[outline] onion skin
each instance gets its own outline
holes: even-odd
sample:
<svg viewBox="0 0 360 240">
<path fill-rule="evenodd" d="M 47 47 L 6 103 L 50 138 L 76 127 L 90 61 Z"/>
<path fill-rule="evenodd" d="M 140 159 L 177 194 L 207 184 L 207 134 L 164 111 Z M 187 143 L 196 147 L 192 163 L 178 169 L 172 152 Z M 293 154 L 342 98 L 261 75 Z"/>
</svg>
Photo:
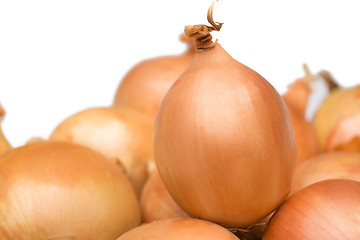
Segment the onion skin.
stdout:
<svg viewBox="0 0 360 240">
<path fill-rule="evenodd" d="M 171 218 L 187 218 L 188 216 L 177 204 L 173 199 L 166 188 L 156 168 L 151 174 L 143 188 L 140 200 L 140 205 L 142 216 L 142 221 L 147 223 L 164 219 Z"/>
<path fill-rule="evenodd" d="M 298 79 L 289 86 L 287 92 L 282 95 L 283 98 L 287 105 L 290 105 L 300 113 L 305 118 L 306 109 L 308 102 L 309 96 L 312 90 L 309 86 L 309 82 L 304 78 L 300 78 L 302 79 Z"/>
<path fill-rule="evenodd" d="M 349 88 L 339 88 L 331 92 L 331 93 L 319 109 L 315 116 L 313 124 L 319 144 L 320 150 L 323 152 L 342 150 L 360 151 L 360 144 L 356 144 L 360 141 L 358 139 L 360 136 L 360 128 L 358 127 L 360 111 L 360 86 Z M 348 143 L 353 146 L 347 147 Z"/>
<path fill-rule="evenodd" d="M 333 179 L 315 183 L 303 189 L 291 197 L 280 207 L 271 220 L 263 236 L 263 240 L 312 240 L 316 239 L 337 240 L 349 240 L 360 239 L 360 206 L 359 202 L 360 196 L 360 182 L 351 180 L 339 179 Z"/>
<path fill-rule="evenodd" d="M 259 74 L 230 57 L 217 42 L 213 48 L 197 51 L 191 66 L 172 86 L 161 104 L 155 123 L 154 142 L 154 153 L 157 166 L 165 185 L 174 199 L 185 212 L 191 216 L 211 221 L 226 227 L 236 228 L 240 227 L 244 228 L 259 221 L 269 214 L 285 200 L 290 190 L 291 179 L 295 166 L 296 155 L 291 122 L 283 100 L 274 88 Z"/>
<path fill-rule="evenodd" d="M 206 221 L 198 219 L 182 219 L 179 218 L 175 219 L 166 219 L 150 223 L 144 224 L 124 234 L 116 240 L 140 240 L 144 239 L 149 240 L 220 240 L 239 240 L 238 238 L 226 229 L 216 224 Z"/>
<path fill-rule="evenodd" d="M 332 152 L 328 153 L 324 153 L 316 156 L 310 159 L 302 165 L 297 167 L 294 174 L 291 191 L 291 195 L 308 186 L 314 183 L 325 180 L 330 179 L 349 179 L 353 180 L 360 181 L 360 153 L 344 152 Z"/>
<path fill-rule="evenodd" d="M 113 105 L 118 106 L 124 105 L 132 107 L 150 116 L 154 121 L 159 106 L 166 93 L 179 76 L 185 71 L 190 64 L 194 55 L 194 49 L 190 46 L 189 49 L 183 54 L 176 56 L 167 56 L 150 59 L 141 62 L 128 72 L 126 76 L 122 80 L 116 92 Z M 190 45 L 192 40 L 187 40 Z"/>
<path fill-rule="evenodd" d="M 5 137 L 2 131 L 1 125 L 2 123 L 2 118 L 4 117 L 5 113 L 5 111 L 1 105 L 0 106 L 0 155 L 1 155 L 6 152 L 12 149 L 12 147 Z"/>
<path fill-rule="evenodd" d="M 147 164 L 153 158 L 153 154 L 152 129 L 153 131 L 152 121 L 145 115 L 139 113 L 131 108 L 125 107 L 99 107 L 84 110 L 69 117 L 62 122 L 53 132 L 50 137 L 49 141 L 64 141 L 79 144 L 88 147 L 101 153 L 107 157 L 112 163 L 116 164 L 120 161 L 124 166 L 138 196 L 139 196 L 147 178 Z"/>
<path fill-rule="evenodd" d="M 0 239 L 6 240 L 31 239 L 77 239 L 98 240 L 115 239 L 123 233 L 139 225 L 140 221 L 140 210 L 135 194 L 127 177 L 121 168 L 109 163 L 102 155 L 82 146 L 66 143 L 44 142 L 31 144 L 12 150 L 0 158 L 0 190 L 1 194 L 0 203 Z"/>
</svg>

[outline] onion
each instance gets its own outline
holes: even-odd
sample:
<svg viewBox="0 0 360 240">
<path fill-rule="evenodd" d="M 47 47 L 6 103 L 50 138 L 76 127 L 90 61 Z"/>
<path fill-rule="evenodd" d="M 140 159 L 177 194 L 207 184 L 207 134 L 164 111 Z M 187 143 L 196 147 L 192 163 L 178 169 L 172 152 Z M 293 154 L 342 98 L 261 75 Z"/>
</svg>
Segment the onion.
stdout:
<svg viewBox="0 0 360 240">
<path fill-rule="evenodd" d="M 153 159 L 153 155 L 152 130 L 153 130 L 152 121 L 145 115 L 139 113 L 133 109 L 122 106 L 123 107 L 106 107 L 90 108 L 73 115 L 66 119 L 55 129 L 50 137 L 50 141 L 65 141 L 80 144 L 91 148 L 105 155 L 109 160 L 115 164 L 121 162 L 124 166 L 138 196 L 139 196 L 142 188 L 147 178 L 147 165 L 149 160 Z"/>
<path fill-rule="evenodd" d="M 178 206 L 169 193 L 164 184 L 157 170 L 154 170 L 151 174 L 143 188 L 140 200 L 140 205 L 142 216 L 143 222 L 150 222 L 163 219 L 170 218 L 184 218 L 188 217 L 186 213 Z"/>
<path fill-rule="evenodd" d="M 275 214 L 271 220 L 263 236 L 263 240 L 308 240 L 321 239 L 332 240 L 347 239 L 352 240 L 360 238 L 360 206 L 359 202 L 360 196 L 360 182 L 342 179 L 328 180 L 318 182 L 303 189 L 288 199 Z"/>
<path fill-rule="evenodd" d="M 144 224 L 124 234 L 116 240 L 137 240 L 141 239 L 152 240 L 220 240 L 239 240 L 238 238 L 226 229 L 216 224 L 206 221 L 198 219 L 184 219 L 179 218 L 175 219 L 166 219 L 150 223 Z"/>
<path fill-rule="evenodd" d="M 360 86 L 348 88 L 340 88 L 333 91 L 323 103 L 314 118 L 314 126 L 320 147 L 321 151 L 335 151 L 337 150 L 354 151 L 360 152 L 360 129 L 359 125 L 360 121 L 360 100 L 359 96 L 360 92 Z"/>
<path fill-rule="evenodd" d="M 301 189 L 316 182 L 329 179 L 350 179 L 360 181 L 360 153 L 344 152 L 333 152 L 329 153 L 324 153 L 320 155 L 314 157 L 310 159 L 302 165 L 297 167 L 294 175 L 292 184 L 291 195 L 297 192 Z"/>
<path fill-rule="evenodd" d="M 1 124 L 3 116 L 4 118 L 5 112 L 5 111 L 1 105 L 0 106 L 0 155 L 12 149 L 12 147 L 5 137 L 2 131 Z"/>
<path fill-rule="evenodd" d="M 304 115 L 294 107 L 289 101 L 289 103 L 284 99 L 289 111 L 292 124 L 293 128 L 294 137 L 295 137 L 296 152 L 297 156 L 296 161 L 297 165 L 299 165 L 310 158 L 318 154 L 318 146 L 316 137 L 315 132 L 311 124 L 306 120 Z"/>
<path fill-rule="evenodd" d="M 188 50 L 184 53 L 177 56 L 167 56 L 151 59 L 141 62 L 128 72 L 126 76 L 122 80 L 115 94 L 114 105 L 125 105 L 130 106 L 148 115 L 154 120 L 158 109 L 158 108 L 163 98 L 168 90 L 178 77 L 184 72 L 191 62 L 194 55 L 194 50 L 192 46 L 193 45 L 192 41 L 185 37 L 181 39 L 189 44 Z"/>
<path fill-rule="evenodd" d="M 186 27 L 185 33 L 196 38 L 197 52 L 191 65 L 172 86 L 160 106 L 155 123 L 154 142 L 155 160 L 160 174 L 169 192 L 182 209 L 190 216 L 207 220 L 232 228 L 245 227 L 257 222 L 269 214 L 286 199 L 290 189 L 291 179 L 295 165 L 295 148 L 291 124 L 286 107 L 280 95 L 266 80 L 253 70 L 236 61 L 217 43 L 212 42 L 210 32 L 218 27 L 215 23 L 213 28 L 202 25 Z"/>
<path fill-rule="evenodd" d="M 12 150 L 0 158 L 0 239 L 85 239 L 89 240 L 114 239 L 140 224 L 140 209 L 134 192 L 128 179 L 121 168 L 109 163 L 103 156 L 85 147 L 66 143 L 40 142 L 42 143 L 34 143 Z"/>
</svg>

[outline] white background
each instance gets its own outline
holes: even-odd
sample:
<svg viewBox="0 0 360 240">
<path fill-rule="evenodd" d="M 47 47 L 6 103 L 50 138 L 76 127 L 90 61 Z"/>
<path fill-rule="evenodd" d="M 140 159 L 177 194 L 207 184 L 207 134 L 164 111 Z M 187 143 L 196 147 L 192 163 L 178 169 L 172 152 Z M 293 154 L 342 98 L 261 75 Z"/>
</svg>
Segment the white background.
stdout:
<svg viewBox="0 0 360 240">
<path fill-rule="evenodd" d="M 63 120 L 76 112 L 97 106 L 106 106 L 111 104 L 117 87 L 121 79 L 131 67 L 140 61 L 148 58 L 182 53 L 186 48 L 178 39 L 185 25 L 206 23 L 206 12 L 212 0 L 81 0 L 64 0 L 60 1 L 48 0 L 0 0 L 0 101 L 7 113 L 3 123 L 3 130 L 9 141 L 15 146 L 23 145 L 30 137 L 40 137 L 47 138 L 54 128 Z M 360 81 L 360 38 L 359 34 L 360 18 L 358 0 L 221 0 L 217 3 L 214 13 L 215 21 L 224 22 L 223 30 L 213 35 L 231 56 L 260 73 L 282 93 L 293 80 L 303 76 L 302 64 L 306 62 L 314 73 L 324 69 L 329 70 L 343 86 L 351 86 Z"/>
</svg>

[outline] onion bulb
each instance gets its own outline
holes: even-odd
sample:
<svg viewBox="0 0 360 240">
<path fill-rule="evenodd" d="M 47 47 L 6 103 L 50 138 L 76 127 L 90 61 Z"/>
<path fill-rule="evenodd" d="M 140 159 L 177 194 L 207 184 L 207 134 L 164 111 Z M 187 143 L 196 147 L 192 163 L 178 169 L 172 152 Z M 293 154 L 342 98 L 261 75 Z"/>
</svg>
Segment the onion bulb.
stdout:
<svg viewBox="0 0 360 240">
<path fill-rule="evenodd" d="M 315 116 L 313 124 L 319 144 L 320 150 L 324 152 L 340 150 L 345 151 L 353 151 L 360 152 L 360 98 L 359 99 L 360 91 L 360 86 L 348 88 L 340 88 L 333 91 L 331 93 L 325 100 Z"/>
<path fill-rule="evenodd" d="M 321 239 L 332 240 L 347 239 L 349 240 L 360 239 L 360 206 L 359 202 L 360 196 L 360 182 L 351 180 L 341 179 L 332 179 L 318 182 L 307 187 L 298 192 L 287 200 L 274 215 L 271 220 L 264 233 L 263 240 L 308 240 Z"/>
<path fill-rule="evenodd" d="M 115 239 L 125 232 L 140 224 L 140 212 L 139 205 L 131 185 L 122 168 L 109 163 L 102 155 L 85 147 L 67 143 L 43 142 L 31 144 L 11 150 L 0 158 L 0 239 L 85 239 L 89 240 L 110 239 Z"/>
<path fill-rule="evenodd" d="M 186 213 L 181 209 L 173 199 L 166 188 L 156 168 L 151 174 L 143 188 L 140 200 L 140 205 L 142 216 L 142 222 L 150 222 L 168 218 L 184 218 L 188 217 Z"/>
<path fill-rule="evenodd" d="M 2 131 L 1 124 L 3 116 L 4 118 L 5 112 L 5 111 L 1 105 L 0 106 L 0 155 L 12 149 L 12 147 L 5 137 Z"/>
<path fill-rule="evenodd" d="M 296 168 L 295 173 L 293 179 L 291 190 L 291 195 L 297 192 L 301 189 L 316 182 L 329 179 L 350 179 L 360 181 L 360 153 L 346 152 L 332 152 L 328 153 L 325 153 L 315 156 Z"/>
<path fill-rule="evenodd" d="M 216 42 L 212 42 L 209 32 L 219 26 L 208 27 L 203 25 L 185 27 L 187 35 L 196 38 L 197 50 L 192 64 L 171 87 L 160 106 L 155 123 L 154 138 L 154 156 L 160 175 L 173 198 L 186 213 L 193 217 L 205 219 L 230 228 L 245 227 L 257 222 L 269 214 L 285 200 L 290 190 L 291 179 L 295 165 L 295 149 L 291 123 L 286 107 L 280 95 L 265 79 L 253 70 L 236 61 Z"/>
<path fill-rule="evenodd" d="M 151 240 L 220 240 L 239 240 L 238 238 L 226 229 L 214 223 L 198 219 L 189 219 L 174 218 L 172 219 L 166 219 L 145 224 L 131 230 L 121 236 L 116 240 L 138 240 L 142 239 Z"/>
<path fill-rule="evenodd" d="M 138 196 L 139 196 L 147 178 L 147 164 L 153 157 L 152 129 L 153 131 L 152 121 L 146 116 L 130 108 L 122 106 L 123 107 L 106 107 L 90 108 L 75 114 L 66 119 L 60 124 L 56 128 L 50 136 L 50 141 L 65 141 L 79 144 L 93 149 L 105 155 L 109 160 L 115 164 L 121 163 L 124 166 Z"/>
<path fill-rule="evenodd" d="M 163 98 L 168 90 L 178 77 L 184 72 L 191 62 L 194 55 L 193 42 L 183 35 L 182 40 L 188 43 L 189 46 L 187 51 L 181 55 L 173 56 L 167 56 L 150 59 L 141 62 L 128 72 L 119 85 L 115 95 L 114 104 L 115 106 L 124 105 L 132 107 L 150 116 L 154 120 L 159 106 Z"/>
</svg>

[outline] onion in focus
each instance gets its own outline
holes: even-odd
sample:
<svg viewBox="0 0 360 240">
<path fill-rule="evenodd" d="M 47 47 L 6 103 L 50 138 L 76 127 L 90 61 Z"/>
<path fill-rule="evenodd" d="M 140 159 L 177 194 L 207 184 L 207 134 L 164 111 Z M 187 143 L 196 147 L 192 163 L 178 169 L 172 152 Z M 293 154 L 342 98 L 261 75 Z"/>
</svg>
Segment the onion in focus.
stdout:
<svg viewBox="0 0 360 240">
<path fill-rule="evenodd" d="M 12 149 L 12 147 L 5 137 L 2 131 L 1 124 L 2 124 L 2 120 L 5 114 L 5 111 L 1 105 L 0 106 L 0 155 Z"/>
<path fill-rule="evenodd" d="M 341 179 L 332 179 L 318 182 L 307 187 L 298 192 L 287 200 L 274 215 L 267 227 L 262 240 L 318 240 L 322 239 L 331 240 L 349 240 L 360 239 L 360 182 L 351 180 Z"/>
<path fill-rule="evenodd" d="M 312 184 L 323 180 L 332 179 L 349 179 L 353 180 L 360 181 L 360 153 L 344 152 L 330 152 L 315 156 L 296 168 L 295 173 L 293 179 L 291 191 L 291 195 L 297 192 L 303 188 Z"/>
<path fill-rule="evenodd" d="M 314 118 L 314 126 L 321 151 L 325 152 L 338 150 L 360 152 L 360 97 L 360 86 L 348 88 L 340 88 L 333 91 L 323 103 Z"/>
<path fill-rule="evenodd" d="M 184 218 L 188 217 L 186 213 L 181 209 L 173 199 L 166 188 L 156 168 L 151 174 L 143 188 L 140 200 L 140 205 L 142 216 L 143 222 L 150 222 L 163 219 L 170 218 Z"/>
<path fill-rule="evenodd" d="M 189 46 L 187 51 L 183 54 L 176 56 L 168 56 L 151 59 L 141 62 L 128 72 L 126 76 L 122 80 L 116 92 L 114 102 L 114 106 L 122 105 L 126 105 L 134 108 L 150 116 L 154 120 L 159 106 L 163 98 L 168 90 L 178 77 L 184 72 L 191 62 L 194 55 L 193 42 L 183 35 L 182 40 L 188 43 Z"/>
<path fill-rule="evenodd" d="M 221 240 L 239 240 L 238 238 L 226 229 L 216 224 L 206 221 L 198 219 L 178 219 L 166 219 L 150 223 L 144 224 L 124 234 L 116 240 L 138 240 L 142 239 L 151 240 Z"/>
<path fill-rule="evenodd" d="M 147 178 L 147 165 L 149 161 L 153 159 L 152 122 L 148 117 L 130 108 L 122 106 L 123 107 L 100 107 L 87 109 L 71 116 L 65 120 L 55 129 L 50 137 L 50 141 L 65 141 L 75 143 L 89 147 L 105 155 L 109 160 L 115 164 L 119 161 L 123 164 L 136 192 L 138 197 Z"/>
<path fill-rule="evenodd" d="M 229 228 L 245 228 L 267 216 L 285 200 L 290 190 L 291 179 L 295 166 L 295 147 L 290 119 L 283 100 L 276 90 L 261 76 L 253 70 L 236 61 L 216 42 L 212 42 L 209 32 L 217 28 L 201 25 L 186 27 L 185 32 L 196 39 L 197 52 L 191 65 L 172 86 L 161 104 L 155 123 L 154 144 L 155 159 L 160 174 L 169 192 L 182 209 L 192 217 L 208 220 Z"/>
<path fill-rule="evenodd" d="M 129 180 L 121 168 L 109 163 L 102 155 L 85 147 L 67 143 L 40 142 L 31 144 L 12 150 L 0 158 L 0 239 L 6 240 L 19 239 L 84 239 L 88 240 L 115 239 L 123 233 L 139 225 L 140 221 L 140 211 L 138 202 Z"/>
</svg>

